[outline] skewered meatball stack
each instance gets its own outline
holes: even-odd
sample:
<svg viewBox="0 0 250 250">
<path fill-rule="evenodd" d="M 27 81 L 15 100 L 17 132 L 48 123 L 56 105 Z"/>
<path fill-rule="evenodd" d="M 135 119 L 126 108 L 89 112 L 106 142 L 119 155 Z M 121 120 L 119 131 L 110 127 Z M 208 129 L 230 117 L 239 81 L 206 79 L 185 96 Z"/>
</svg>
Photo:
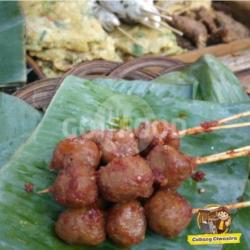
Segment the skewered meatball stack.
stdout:
<svg viewBox="0 0 250 250">
<path fill-rule="evenodd" d="M 143 208 L 136 199 L 140 197 L 149 197 L 153 191 L 153 174 L 146 160 L 138 155 L 138 145 L 134 135 L 131 136 L 131 131 L 126 130 L 118 131 L 91 132 L 81 137 L 73 137 L 67 138 L 60 142 L 54 152 L 51 164 L 51 168 L 55 170 L 59 170 L 58 175 L 53 186 L 49 189 L 57 202 L 69 209 L 60 215 L 56 223 L 55 230 L 58 236 L 66 242 L 74 244 L 83 244 L 94 245 L 98 244 L 105 239 L 105 231 L 107 231 L 109 237 L 119 244 L 126 246 L 137 244 L 145 238 L 146 222 Z M 108 201 L 115 202 L 128 202 L 121 204 L 113 205 L 108 212 L 107 225 L 106 230 L 103 221 L 103 212 L 98 206 L 98 192 L 97 183 L 101 197 Z M 109 164 L 95 171 L 100 161 L 101 154 L 103 162 Z M 99 216 L 91 216 L 89 211 Z M 97 238 L 97 231 L 101 236 Z M 85 144 L 87 148 L 83 148 Z M 91 225 L 89 229 L 86 228 Z"/>
<path fill-rule="evenodd" d="M 111 239 L 118 244 L 125 246 L 129 246 L 140 243 L 145 238 L 146 224 L 144 209 L 137 199 L 142 198 L 149 198 L 153 192 L 153 184 L 155 180 L 152 169 L 146 160 L 139 156 L 139 146 L 145 145 L 145 139 L 142 135 L 145 131 L 145 124 L 144 122 L 134 134 L 132 130 L 106 131 L 92 131 L 80 137 L 73 137 L 67 138 L 60 142 L 54 152 L 52 161 L 50 167 L 55 170 L 59 170 L 56 180 L 50 190 L 57 202 L 69 209 L 60 215 L 56 224 L 55 230 L 60 238 L 69 243 L 94 245 L 99 243 L 105 239 L 105 231 Z M 146 139 L 149 148 L 169 142 L 174 138 L 176 131 L 170 134 L 170 124 L 160 121 L 152 123 L 146 125 L 151 127 L 149 135 Z M 108 211 L 106 226 L 105 230 L 103 221 L 103 211 L 97 207 L 98 191 L 101 198 L 114 203 Z M 101 159 L 106 165 L 95 171 L 99 164 Z M 89 211 L 100 216 L 89 216 Z M 88 231 L 86 228 L 89 223 L 93 225 Z M 98 238 L 94 232 L 99 232 L 101 236 Z"/>
<path fill-rule="evenodd" d="M 79 244 L 96 245 L 105 240 L 106 235 L 117 244 L 127 247 L 144 241 L 147 224 L 151 230 L 168 238 L 174 237 L 181 233 L 190 223 L 192 216 L 192 207 L 175 189 L 179 187 L 183 181 L 191 176 L 196 167 L 198 158 L 193 158 L 184 154 L 179 151 L 180 142 L 179 133 L 175 126 L 164 121 L 143 122 L 139 127 L 133 130 L 125 129 L 120 130 L 92 131 L 78 137 L 70 137 L 60 141 L 54 151 L 50 168 L 59 172 L 53 185 L 49 189 L 56 201 L 68 209 L 59 216 L 55 226 L 55 231 L 60 238 L 69 244 Z M 104 217 L 104 209 L 108 211 Z M 143 208 L 141 201 L 146 204 Z"/>
<path fill-rule="evenodd" d="M 95 170 L 100 163 L 101 153 L 96 143 L 90 140 L 79 137 L 69 137 L 59 142 L 54 151 L 52 160 L 50 166 L 51 169 L 59 171 L 56 179 L 53 185 L 49 190 L 53 195 L 54 199 L 60 204 L 69 208 L 59 216 L 55 226 L 56 234 L 64 241 L 71 244 L 79 244 L 96 245 L 105 240 L 105 230 L 104 215 L 102 210 L 96 207 L 98 196 L 98 191 Z"/>
</svg>

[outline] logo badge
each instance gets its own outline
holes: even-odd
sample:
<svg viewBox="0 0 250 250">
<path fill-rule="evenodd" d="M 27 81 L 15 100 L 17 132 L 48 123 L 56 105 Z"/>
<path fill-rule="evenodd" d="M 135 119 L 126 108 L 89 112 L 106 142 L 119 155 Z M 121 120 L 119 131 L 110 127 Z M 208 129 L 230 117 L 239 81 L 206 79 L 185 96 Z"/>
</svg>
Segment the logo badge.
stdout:
<svg viewBox="0 0 250 250">
<path fill-rule="evenodd" d="M 232 221 L 229 210 L 225 207 L 214 207 L 209 206 L 209 209 L 204 208 L 204 209 L 199 210 L 197 216 L 197 224 L 200 230 L 201 229 L 204 233 L 211 234 L 217 234 L 226 233 L 229 231 Z"/>
<path fill-rule="evenodd" d="M 197 219 L 196 217 L 198 228 L 204 233 L 197 235 L 188 235 L 187 240 L 190 245 L 200 245 L 221 244 L 236 244 L 240 242 L 241 233 L 229 233 L 230 227 L 232 223 L 232 219 L 229 210 L 225 207 L 217 205 L 209 205 L 204 208 L 198 210 L 197 215 Z"/>
</svg>

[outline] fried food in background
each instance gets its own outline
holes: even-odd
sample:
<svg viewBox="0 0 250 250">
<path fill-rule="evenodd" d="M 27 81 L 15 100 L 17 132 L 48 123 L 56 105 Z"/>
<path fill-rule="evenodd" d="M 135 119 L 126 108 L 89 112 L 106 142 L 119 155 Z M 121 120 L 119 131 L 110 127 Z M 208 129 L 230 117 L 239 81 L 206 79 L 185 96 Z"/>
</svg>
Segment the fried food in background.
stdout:
<svg viewBox="0 0 250 250">
<path fill-rule="evenodd" d="M 230 42 L 239 39 L 248 38 L 250 34 L 248 28 L 234 19 L 230 15 L 215 10 L 211 0 L 195 1 L 197 0 L 156 1 L 155 4 L 160 8 L 163 15 L 169 15 L 173 17 L 173 21 L 168 21 L 168 25 L 173 26 L 184 34 L 183 36 L 176 35 L 167 26 L 163 17 L 160 23 L 160 27 L 154 27 L 150 28 L 136 23 L 128 23 L 127 20 L 121 20 L 121 25 L 109 33 L 105 31 L 100 22 L 94 15 L 92 0 L 70 1 L 45 1 L 20 1 L 26 18 L 26 46 L 29 54 L 35 58 L 47 77 L 55 77 L 67 71 L 77 64 L 81 62 L 97 59 L 101 59 L 113 61 L 121 61 L 145 55 L 154 55 L 169 56 L 183 53 L 186 49 L 190 50 L 198 48 L 202 48 L 210 45 Z M 116 17 L 115 13 L 110 13 Z"/>
<path fill-rule="evenodd" d="M 177 44 L 175 35 L 168 28 L 162 27 L 157 30 L 148 28 L 141 25 L 135 25 L 131 26 L 125 25 L 120 26 L 131 36 L 138 42 L 135 43 L 121 33 L 117 29 L 109 34 L 115 39 L 115 45 L 118 53 L 122 58 L 126 58 L 129 56 L 137 57 L 138 56 L 142 56 L 147 54 L 170 55 L 178 54 L 184 51 Z"/>
<path fill-rule="evenodd" d="M 68 70 L 75 64 L 85 60 L 92 60 L 97 58 L 106 60 L 119 61 L 120 59 L 116 53 L 115 50 L 114 40 L 103 30 L 99 22 L 92 15 L 88 5 L 88 1 L 72 1 L 68 2 L 54 1 L 51 2 L 47 1 L 36 2 L 24 1 L 21 2 L 26 19 L 26 45 L 27 49 L 32 56 L 37 57 L 45 61 L 53 62 L 52 63 L 53 68 L 63 72 Z"/>
<path fill-rule="evenodd" d="M 165 28 L 160 28 L 160 31 L 150 29 L 141 25 L 121 26 L 138 41 L 138 44 L 128 38 L 117 31 L 108 34 L 102 27 L 98 20 L 94 17 L 87 0 L 81 1 L 38 1 L 22 1 L 21 3 L 26 19 L 26 47 L 30 55 L 38 59 L 40 65 L 47 76 L 52 77 L 59 75 L 73 67 L 76 64 L 88 60 L 101 59 L 113 61 L 120 61 L 131 56 L 134 57 L 148 54 L 171 55 L 179 53 L 183 51 L 177 44 L 174 34 L 169 30 Z"/>
<path fill-rule="evenodd" d="M 200 1 L 194 0 L 173 0 L 171 1 L 157 1 L 157 6 L 158 6 L 164 9 L 167 9 L 168 13 L 172 15 L 179 14 L 180 14 L 185 11 L 186 12 L 192 12 L 192 11 L 200 8 L 203 7 L 207 9 L 210 9 L 211 7 L 211 0 L 204 0 Z"/>
<path fill-rule="evenodd" d="M 182 16 L 174 15 L 173 18 L 173 22 L 175 27 L 183 32 L 187 38 L 188 38 L 195 44 L 197 48 L 202 48 L 206 46 L 207 38 L 208 37 L 206 27 L 201 23 L 193 19 L 186 16 Z"/>
<path fill-rule="evenodd" d="M 232 42 L 232 41 L 249 37 L 250 33 L 248 28 L 241 23 L 235 20 L 231 16 L 220 11 L 216 11 L 210 1 L 206 0 L 207 1 L 158 1 L 158 6 L 162 8 L 167 9 L 168 13 L 172 14 L 173 20 L 171 23 L 174 27 L 183 32 L 184 36 L 182 37 L 178 37 L 178 43 L 181 47 L 189 49 L 202 48 L 211 45 L 215 44 Z"/>
<path fill-rule="evenodd" d="M 222 42 L 230 42 L 239 39 L 248 37 L 250 34 L 249 29 L 245 26 L 239 22 L 235 21 L 231 16 L 227 15 L 220 11 L 216 11 L 216 17 L 217 21 L 221 27 L 225 30 L 225 35 L 220 38 L 224 41 Z"/>
</svg>

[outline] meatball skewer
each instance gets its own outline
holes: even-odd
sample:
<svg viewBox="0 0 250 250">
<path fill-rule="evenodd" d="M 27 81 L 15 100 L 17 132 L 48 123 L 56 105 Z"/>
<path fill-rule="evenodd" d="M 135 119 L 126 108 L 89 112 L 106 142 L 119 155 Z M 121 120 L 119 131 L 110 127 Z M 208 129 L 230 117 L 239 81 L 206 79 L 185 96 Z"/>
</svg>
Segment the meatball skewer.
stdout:
<svg viewBox="0 0 250 250">
<path fill-rule="evenodd" d="M 187 135 L 195 135 L 197 134 L 211 132 L 216 130 L 246 127 L 250 126 L 250 122 L 226 125 L 221 125 L 223 124 L 241 118 L 250 116 L 250 111 L 240 113 L 229 117 L 218 120 L 205 122 L 201 123 L 199 126 L 178 131 L 175 125 L 163 120 L 158 120 L 151 122 L 144 122 L 140 124 L 138 128 L 134 129 L 134 132 L 138 140 L 139 148 L 140 152 L 147 154 L 150 149 L 157 145 L 169 145 L 177 149 L 179 148 L 180 144 L 180 139 Z"/>
<path fill-rule="evenodd" d="M 94 169 L 99 165 L 100 161 L 101 155 L 100 151 L 95 142 L 79 137 L 72 136 L 64 139 L 59 142 L 56 147 L 53 153 L 52 162 L 51 160 L 50 168 L 54 170 L 59 170 L 64 168 L 70 165 L 87 166 Z"/>
<path fill-rule="evenodd" d="M 108 201 L 115 202 L 124 202 L 133 200 L 139 198 L 148 198 L 153 192 L 153 185 L 154 179 L 152 171 L 147 162 L 142 157 L 137 155 L 138 156 L 131 156 L 119 158 L 116 158 L 104 167 L 101 167 L 99 171 L 95 172 L 95 171 L 86 167 L 70 166 L 65 168 L 60 171 L 52 187 L 38 192 L 39 194 L 51 192 L 58 203 L 67 207 L 72 207 L 76 208 L 90 205 L 96 202 L 98 194 L 98 189 L 103 198 Z"/>
<path fill-rule="evenodd" d="M 125 130 L 93 131 L 79 137 L 72 136 L 60 141 L 54 150 L 50 168 L 54 170 L 58 170 L 70 165 L 80 165 L 89 166 L 95 169 L 99 165 L 101 156 L 100 149 L 103 155 L 102 157 L 103 161 L 107 163 L 117 157 L 133 156 L 143 151 L 148 151 L 157 145 L 164 145 L 166 144 L 178 149 L 180 145 L 180 138 L 186 135 L 196 134 L 204 132 L 210 132 L 214 130 L 250 126 L 250 122 L 243 123 L 220 126 L 220 125 L 233 120 L 248 116 L 250 115 L 250 111 L 248 111 L 215 121 L 205 122 L 200 125 L 200 126 L 180 131 L 172 124 L 165 121 L 158 121 L 141 123 L 137 129 L 131 130 L 127 129 Z"/>
<path fill-rule="evenodd" d="M 160 146 L 161 145 L 154 147 L 147 156 L 147 160 L 155 178 L 155 182 L 163 186 L 171 188 L 178 188 L 184 180 L 190 177 L 198 165 L 230 159 L 246 156 L 250 156 L 250 146 L 242 147 L 237 149 L 231 150 L 221 153 L 200 157 L 191 157 L 180 152 L 174 148 L 167 145 Z"/>
<path fill-rule="evenodd" d="M 98 173 L 98 184 L 99 190 L 102 196 L 107 200 L 113 202 L 123 202 L 133 200 L 140 197 L 145 198 L 149 197 L 153 192 L 153 184 L 154 180 L 152 171 L 149 166 L 146 160 L 139 156 L 127 156 L 129 157 L 116 158 L 107 165 L 105 167 L 101 167 Z"/>
<path fill-rule="evenodd" d="M 50 192 L 58 203 L 66 207 L 75 208 L 80 208 L 91 205 L 97 202 L 98 194 L 95 171 L 87 166 L 81 167 L 74 165 L 73 166 L 69 166 L 61 170 L 60 171 L 53 185 L 49 188 L 38 192 L 39 194 L 46 193 Z"/>
<path fill-rule="evenodd" d="M 250 122 L 239 123 L 235 124 L 223 125 L 216 125 L 216 126 L 212 124 L 214 122 L 205 122 L 201 124 L 201 126 L 190 128 L 185 130 L 179 131 L 179 136 L 182 137 L 188 135 L 194 135 L 202 133 L 210 132 L 218 130 L 227 129 L 240 128 L 244 127 L 248 127 L 250 126 Z"/>
<path fill-rule="evenodd" d="M 94 141 L 98 146 L 99 147 L 101 152 L 102 152 L 102 160 L 105 164 L 110 162 L 115 158 L 120 157 L 133 156 L 139 154 L 138 141 L 134 134 L 132 130 L 128 129 L 122 129 L 120 130 L 114 130 L 96 131 L 92 131 L 83 135 L 82 134 L 82 138 Z"/>
<path fill-rule="evenodd" d="M 169 145 L 177 149 L 180 147 L 180 140 L 183 136 L 209 132 L 221 129 L 226 129 L 250 126 L 249 122 L 237 124 L 223 125 L 224 123 L 244 117 L 250 116 L 250 111 L 248 111 L 215 121 L 212 121 L 201 123 L 200 126 L 179 131 L 174 124 L 171 124 L 163 120 L 158 120 L 151 122 L 144 122 L 140 124 L 138 128 L 132 129 L 109 130 L 101 131 L 92 131 L 81 136 L 82 138 L 93 141 L 96 143 L 102 152 L 102 159 L 105 164 L 117 157 L 133 156 L 142 153 L 142 155 L 146 155 L 155 145 Z"/>
<path fill-rule="evenodd" d="M 101 243 L 105 240 L 105 231 L 104 212 L 97 208 L 80 208 L 76 209 L 69 209 L 60 214 L 58 219 L 55 224 L 55 231 L 58 237 L 68 243 L 73 244 L 83 244 L 95 246 Z"/>
<path fill-rule="evenodd" d="M 153 231 L 162 235 L 167 238 L 172 238 L 178 236 L 190 223 L 193 215 L 197 213 L 203 209 L 197 208 L 192 208 L 191 204 L 183 197 L 178 193 L 172 190 L 164 189 L 157 192 L 146 202 L 145 207 L 145 212 L 147 220 L 149 226 Z M 228 209 L 228 210 L 235 209 L 250 207 L 250 201 L 245 201 L 247 202 L 243 202 L 232 204 L 224 205 L 222 206 Z M 210 208 L 206 208 L 206 210 L 211 209 L 211 210 L 216 208 L 214 207 Z"/>
<path fill-rule="evenodd" d="M 220 126 L 221 125 L 231 121 L 250 116 L 250 111 L 246 111 L 246 112 L 239 113 L 228 117 L 213 121 L 204 122 L 200 124 L 200 126 L 195 127 L 180 131 L 179 132 L 180 136 L 182 137 L 188 135 L 192 135 L 201 133 L 205 132 L 209 132 L 220 129 L 224 129 L 242 127 L 249 126 L 249 123 L 242 123 Z"/>
<path fill-rule="evenodd" d="M 178 188 L 184 180 L 190 177 L 198 165 L 213 162 L 250 155 L 250 146 L 243 147 L 238 149 L 228 151 L 221 153 L 203 157 L 191 157 L 186 155 L 167 145 L 162 146 L 156 146 L 149 154 L 146 162 L 142 157 L 138 156 L 116 158 L 105 167 L 102 167 L 98 172 L 98 183 L 99 191 L 106 200 L 113 202 L 120 202 L 129 201 L 140 197 L 147 198 L 153 193 L 153 182 L 159 183 L 162 186 L 174 189 Z M 51 192 L 57 202 L 67 207 L 80 207 L 93 204 L 97 198 L 97 188 L 95 172 L 91 169 L 84 167 L 70 166 L 60 171 L 58 176 L 54 184 L 51 188 L 38 192 L 41 193 Z"/>
<path fill-rule="evenodd" d="M 107 235 L 116 243 L 120 245 L 128 247 L 139 243 L 144 240 L 145 236 L 146 228 L 146 220 L 144 212 L 144 208 L 141 206 L 139 202 L 134 200 L 126 203 L 117 204 L 108 211 L 106 230 L 107 230 Z"/>
<path fill-rule="evenodd" d="M 154 146 L 161 145 L 170 145 L 173 147 L 178 149 L 180 146 L 180 140 L 179 133 L 175 125 L 171 124 L 166 121 L 162 120 L 155 120 L 157 121 L 149 122 L 144 122 L 140 124 L 138 128 L 134 129 L 134 131 L 135 135 L 138 140 L 138 143 L 139 149 L 142 154 L 143 155 L 147 155 L 147 154 Z"/>
<path fill-rule="evenodd" d="M 155 232 L 160 234 L 167 238 L 171 238 L 178 235 L 188 226 L 191 221 L 192 217 L 192 207 L 190 203 L 183 197 L 178 193 L 172 190 L 167 189 L 161 190 L 157 192 L 146 202 L 145 207 L 145 212 L 149 228 Z"/>
</svg>

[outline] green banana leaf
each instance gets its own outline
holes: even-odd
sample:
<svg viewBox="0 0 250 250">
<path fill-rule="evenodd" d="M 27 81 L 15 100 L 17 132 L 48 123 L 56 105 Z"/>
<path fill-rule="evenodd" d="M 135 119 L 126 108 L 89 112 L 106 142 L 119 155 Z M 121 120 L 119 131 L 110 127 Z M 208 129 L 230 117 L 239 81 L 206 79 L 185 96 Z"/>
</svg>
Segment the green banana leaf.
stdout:
<svg viewBox="0 0 250 250">
<path fill-rule="evenodd" d="M 151 94 L 158 98 L 162 98 L 166 96 L 187 99 L 192 99 L 193 96 L 195 96 L 196 90 L 193 85 L 193 83 L 187 84 L 163 84 L 157 83 L 153 81 L 135 80 L 131 80 L 115 79 L 117 80 L 109 79 L 97 79 L 92 82 L 105 86 L 118 93 L 122 93 L 131 94 L 139 96 L 149 95 Z"/>
<path fill-rule="evenodd" d="M 2 109 L 2 113 L 0 113 L 0 117 L 4 122 L 0 126 L 0 131 L 2 131 L 4 136 L 0 138 L 0 166 L 2 166 L 22 143 L 26 140 L 32 131 L 38 123 L 42 114 L 33 109 L 18 99 L 16 98 L 3 95 L 2 102 L 3 102 L 2 107 L 0 105 L 0 109 Z M 148 95 L 152 93 L 158 97 L 156 98 L 161 98 L 163 96 L 168 96 L 172 97 L 190 99 L 192 96 L 192 86 L 190 85 L 181 86 L 169 85 L 162 85 L 147 81 L 132 81 L 122 80 L 102 79 L 98 79 L 93 81 L 94 83 L 102 85 L 112 89 L 119 93 L 126 91 L 127 95 L 132 93 L 141 96 Z M 23 110 L 28 112 L 28 117 L 19 110 Z M 6 103 L 4 106 L 4 101 Z M 11 101 L 13 103 L 10 105 Z M 1 101 L 1 94 L 0 99 Z"/>
<path fill-rule="evenodd" d="M 24 21 L 19 5 L 17 1 L 1 1 L 0 4 L 0 87 L 11 86 L 16 86 L 22 83 L 26 82 L 26 69 L 25 58 L 24 35 Z"/>
<path fill-rule="evenodd" d="M 192 99 L 196 99 L 197 98 L 199 82 L 198 83 L 197 79 L 190 74 L 186 74 L 185 72 L 178 71 L 174 71 L 160 76 L 155 79 L 154 78 L 154 82 L 159 83 L 166 85 L 176 85 L 180 87 L 181 86 L 186 86 L 184 85 L 192 86 L 193 91 Z"/>
<path fill-rule="evenodd" d="M 22 143 L 24 143 L 41 120 L 42 116 L 39 112 L 18 98 L 2 93 L 0 93 L 0 139 L 0 167 L 6 163 L 12 155 Z"/>
<path fill-rule="evenodd" d="M 106 87 L 71 76 L 66 78 L 56 94 L 42 120 L 30 138 L 19 149 L 11 159 L 0 171 L 0 225 L 0 249 L 16 249 L 20 250 L 47 249 L 121 249 L 109 241 L 95 248 L 84 246 L 71 246 L 64 243 L 55 236 L 53 229 L 53 224 L 62 208 L 53 201 L 50 195 L 38 195 L 34 193 L 26 193 L 23 188 L 26 182 L 33 182 L 35 190 L 40 190 L 49 186 L 53 183 L 55 176 L 48 168 L 48 164 L 51 158 L 52 152 L 57 142 L 69 134 L 78 134 L 90 129 L 109 127 L 110 121 L 122 115 L 130 118 L 132 126 L 137 126 L 141 121 L 158 118 L 165 119 L 179 124 L 180 128 L 196 125 L 202 121 L 219 118 L 250 109 L 250 103 L 244 103 L 240 105 L 222 105 L 209 102 L 197 101 L 178 101 L 174 98 L 154 98 L 152 94 L 141 96 L 119 94 Z M 180 191 L 191 202 L 194 207 L 199 207 L 211 203 L 223 203 L 234 202 L 243 192 L 247 180 L 249 160 L 244 158 L 201 166 L 200 168 L 207 173 L 204 182 L 196 183 L 190 179 L 186 181 Z M 243 128 L 235 131 L 229 130 L 204 135 L 187 137 L 182 140 L 182 148 L 185 152 L 195 155 L 219 152 L 232 148 L 249 144 L 249 128 Z M 201 249 L 201 247 L 190 247 L 186 241 L 187 234 L 198 232 L 194 219 L 188 229 L 175 239 L 167 240 L 148 231 L 146 239 L 142 244 L 134 247 L 134 249 L 179 249 Z M 202 187 L 206 190 L 201 195 L 197 190 Z M 222 246 L 215 246 L 214 249 L 222 249 Z M 212 249 L 205 246 L 203 249 Z"/>
<path fill-rule="evenodd" d="M 231 231 L 236 232 L 242 233 L 241 240 L 240 244 L 232 245 L 228 245 L 223 248 L 223 250 L 239 250 L 237 249 L 244 250 L 249 250 L 250 248 L 250 237 L 249 239 L 250 231 L 250 225 L 249 221 L 250 209 L 248 206 L 248 208 L 244 208 L 237 212 L 237 213 L 233 219 L 232 223 L 232 227 Z M 243 198 L 243 200 L 250 200 L 250 179 L 247 183 Z"/>
<path fill-rule="evenodd" d="M 233 73 L 233 72 L 224 65 L 217 59 L 211 55 L 204 55 L 195 63 L 180 71 L 169 73 L 158 77 L 153 81 L 164 83 L 173 84 L 177 83 L 182 84 L 189 84 L 193 82 L 194 86 L 194 89 L 196 89 L 198 83 L 198 88 L 197 92 L 194 91 L 196 94 L 195 99 L 199 99 L 222 103 L 235 103 L 245 101 L 249 101 L 249 98 L 243 89 L 237 77 Z"/>
</svg>

